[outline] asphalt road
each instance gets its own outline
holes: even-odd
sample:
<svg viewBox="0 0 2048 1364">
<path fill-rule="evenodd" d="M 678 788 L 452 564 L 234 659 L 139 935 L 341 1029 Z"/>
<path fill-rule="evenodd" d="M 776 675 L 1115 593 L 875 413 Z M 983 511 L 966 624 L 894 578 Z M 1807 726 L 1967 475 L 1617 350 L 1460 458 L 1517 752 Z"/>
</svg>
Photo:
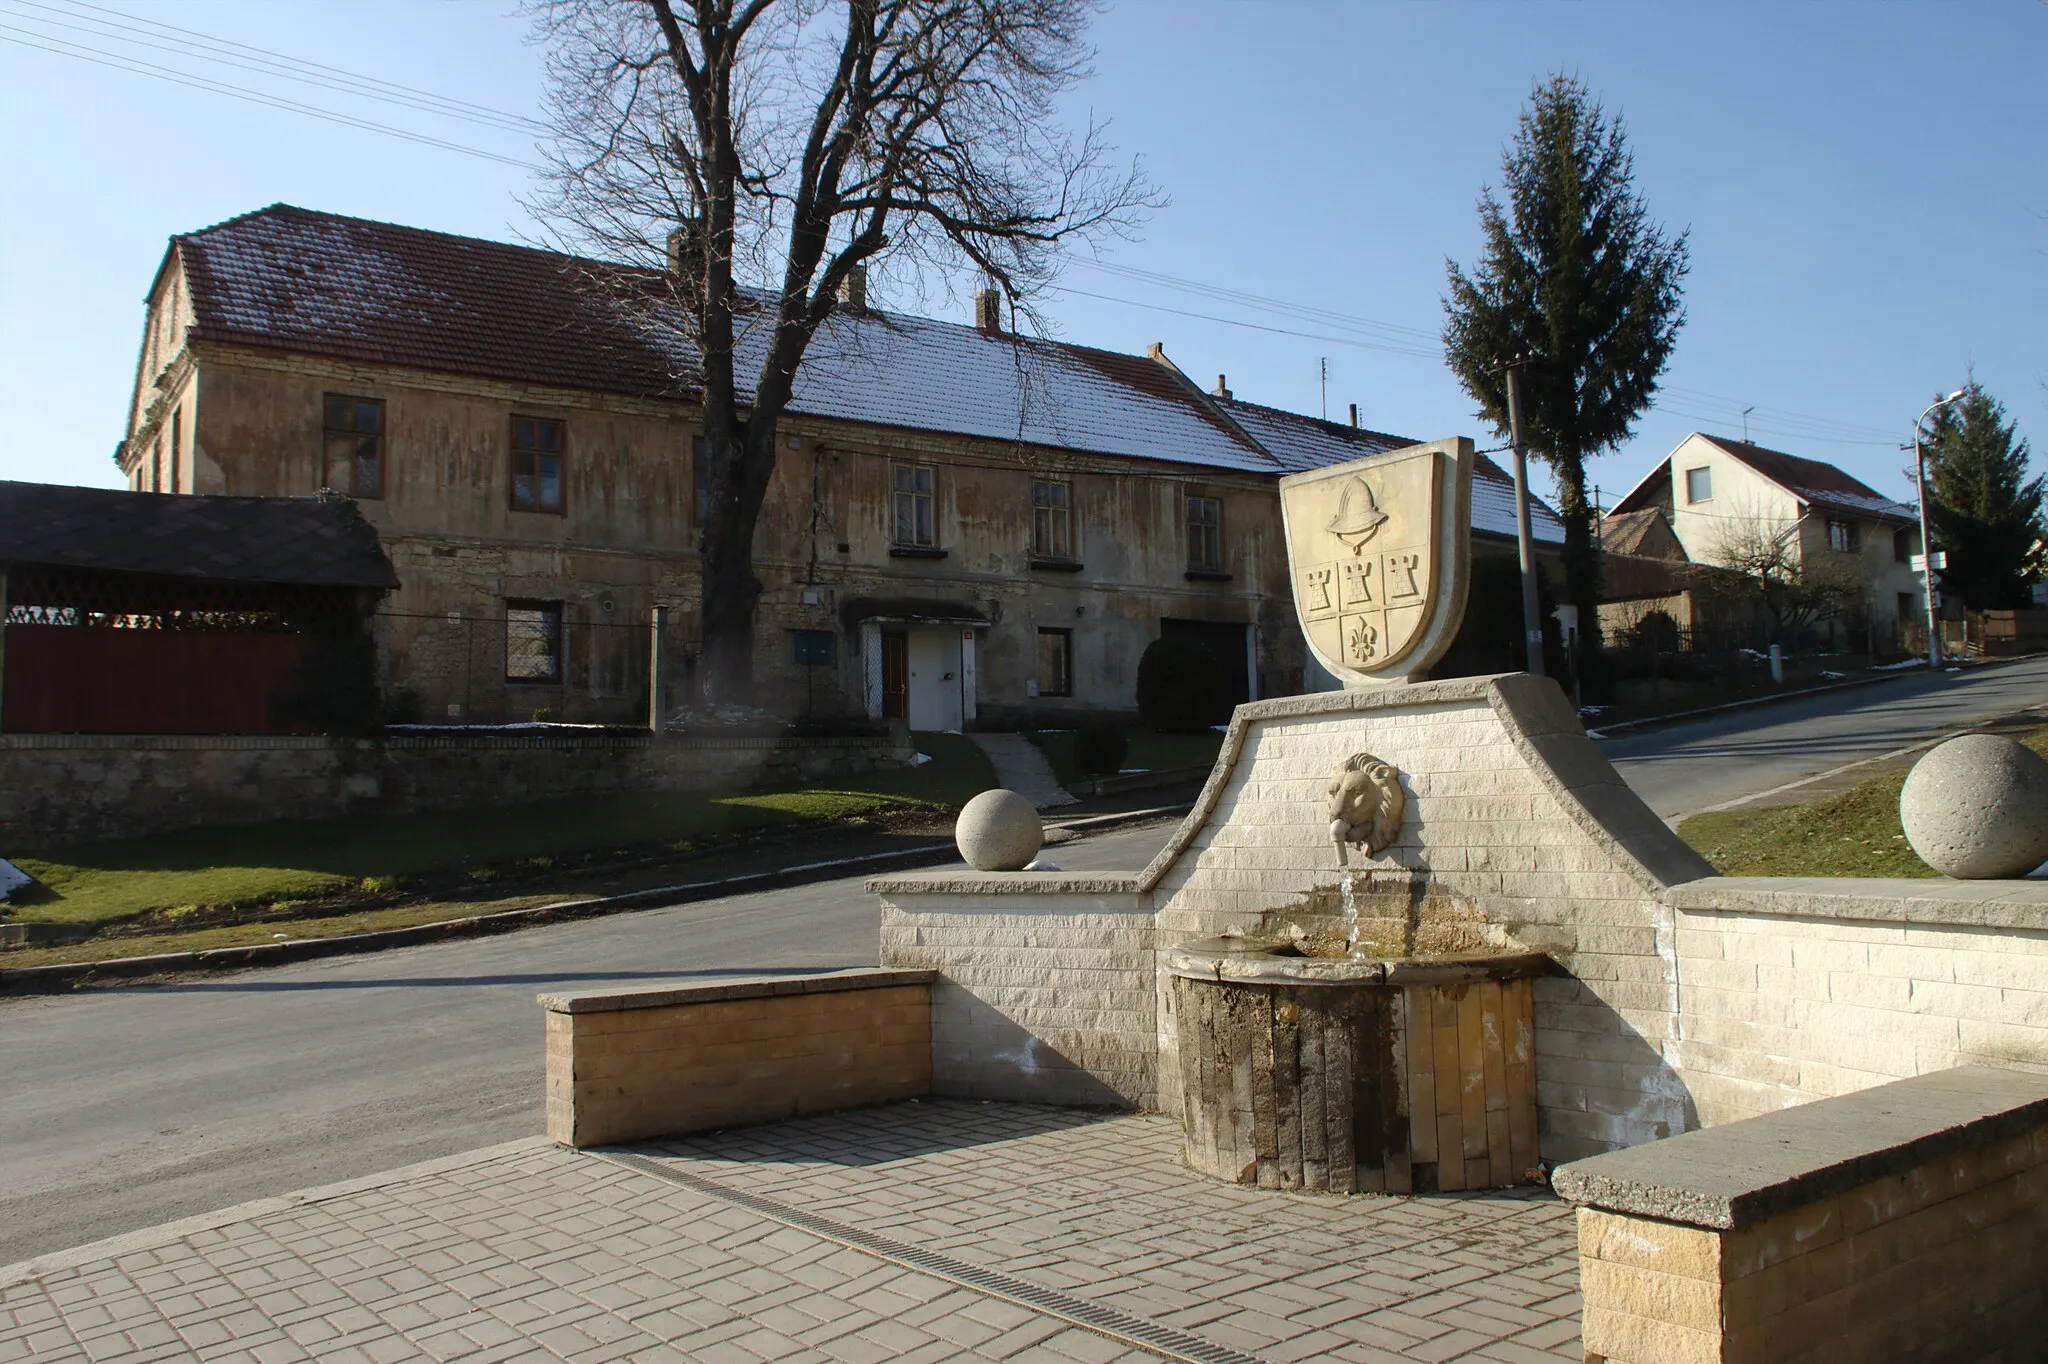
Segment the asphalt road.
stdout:
<svg viewBox="0 0 2048 1364">
<path fill-rule="evenodd" d="M 1919 673 L 1875 685 L 1738 710 L 1602 742 L 1601 750 L 1659 816 L 1674 818 L 1771 790 L 1839 767 L 1907 747 L 1944 732 L 2048 703 L 2048 658 L 1931 674 Z"/>
<path fill-rule="evenodd" d="M 542 992 L 778 971 L 830 970 L 877 963 L 878 910 L 861 877 L 452 942 L 146 987 L 0 1000 L 0 1266 L 197 1213 L 538 1133 L 541 1129 Z M 1139 870 L 1173 829 L 1170 821 L 1064 844 L 1047 852 L 1065 870 Z"/>
<path fill-rule="evenodd" d="M 164 1221 L 535 1133 L 540 1129 L 542 1019 L 533 996 L 546 991 L 782 970 L 821 970 L 876 963 L 876 906 L 857 878 L 453 942 L 153 986 L 0 1001 L 0 1265 Z M 1670 816 L 1748 795 L 2048 700 L 2048 660 L 1896 682 L 1711 718 L 1603 743 L 1603 749 L 1659 813 Z M 1138 869 L 1162 843 L 1170 823 L 1065 844 L 1050 855 L 1068 870 Z"/>
</svg>

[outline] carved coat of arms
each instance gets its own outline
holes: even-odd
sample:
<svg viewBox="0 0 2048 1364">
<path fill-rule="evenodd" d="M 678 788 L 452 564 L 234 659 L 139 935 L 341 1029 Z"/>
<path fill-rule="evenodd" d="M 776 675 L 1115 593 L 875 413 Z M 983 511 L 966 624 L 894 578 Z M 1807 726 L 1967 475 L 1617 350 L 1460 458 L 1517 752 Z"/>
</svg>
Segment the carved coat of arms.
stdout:
<svg viewBox="0 0 2048 1364">
<path fill-rule="evenodd" d="M 1467 583 L 1472 443 L 1459 439 L 1404 449 L 1281 479 L 1280 490 L 1297 614 L 1311 650 L 1326 669 L 1350 686 L 1420 678 L 1449 645 L 1463 616 Z"/>
</svg>

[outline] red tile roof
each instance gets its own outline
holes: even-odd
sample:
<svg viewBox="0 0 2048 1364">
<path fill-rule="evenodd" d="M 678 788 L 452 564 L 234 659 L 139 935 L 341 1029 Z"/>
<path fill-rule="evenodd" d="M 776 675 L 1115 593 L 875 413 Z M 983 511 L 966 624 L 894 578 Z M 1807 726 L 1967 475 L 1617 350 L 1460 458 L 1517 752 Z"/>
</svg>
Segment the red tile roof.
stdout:
<svg viewBox="0 0 2048 1364">
<path fill-rule="evenodd" d="M 1775 483 L 1812 504 L 1891 519 L 1911 520 L 1915 514 L 1912 508 L 1880 494 L 1833 465 L 1723 437 L 1702 437 Z"/>
</svg>

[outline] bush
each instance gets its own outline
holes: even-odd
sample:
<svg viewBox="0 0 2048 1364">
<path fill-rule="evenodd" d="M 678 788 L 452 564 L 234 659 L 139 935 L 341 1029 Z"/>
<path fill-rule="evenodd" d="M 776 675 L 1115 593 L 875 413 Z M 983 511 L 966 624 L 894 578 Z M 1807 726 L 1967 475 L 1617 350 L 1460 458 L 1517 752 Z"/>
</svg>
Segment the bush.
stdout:
<svg viewBox="0 0 2048 1364">
<path fill-rule="evenodd" d="M 1137 704 L 1141 720 L 1152 729 L 1162 732 L 1194 732 L 1228 722 L 1233 706 L 1232 690 L 1221 663 L 1205 645 L 1182 636 L 1164 636 L 1152 642 L 1141 657 L 1137 677 Z"/>
<path fill-rule="evenodd" d="M 1074 737 L 1073 764 L 1077 777 L 1112 775 L 1121 771 L 1129 750 L 1129 740 L 1121 730 L 1103 725 L 1081 728 Z"/>
</svg>

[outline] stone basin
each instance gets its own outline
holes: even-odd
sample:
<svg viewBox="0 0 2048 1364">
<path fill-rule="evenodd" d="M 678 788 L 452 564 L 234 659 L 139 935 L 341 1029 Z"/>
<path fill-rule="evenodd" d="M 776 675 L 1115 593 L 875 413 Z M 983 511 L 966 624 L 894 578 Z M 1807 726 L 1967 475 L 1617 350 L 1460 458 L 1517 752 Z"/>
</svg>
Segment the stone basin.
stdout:
<svg viewBox="0 0 2048 1364">
<path fill-rule="evenodd" d="M 1324 955 L 1291 939 L 1215 938 L 1185 942 L 1165 953 L 1178 1033 L 1186 1159 L 1193 1168 L 1217 1178 L 1266 1188 L 1342 1192 L 1421 1193 L 1510 1186 L 1531 1179 L 1537 1168 L 1532 982 L 1554 968 L 1546 954 L 1526 952 L 1463 952 L 1424 956 Z"/>
</svg>

